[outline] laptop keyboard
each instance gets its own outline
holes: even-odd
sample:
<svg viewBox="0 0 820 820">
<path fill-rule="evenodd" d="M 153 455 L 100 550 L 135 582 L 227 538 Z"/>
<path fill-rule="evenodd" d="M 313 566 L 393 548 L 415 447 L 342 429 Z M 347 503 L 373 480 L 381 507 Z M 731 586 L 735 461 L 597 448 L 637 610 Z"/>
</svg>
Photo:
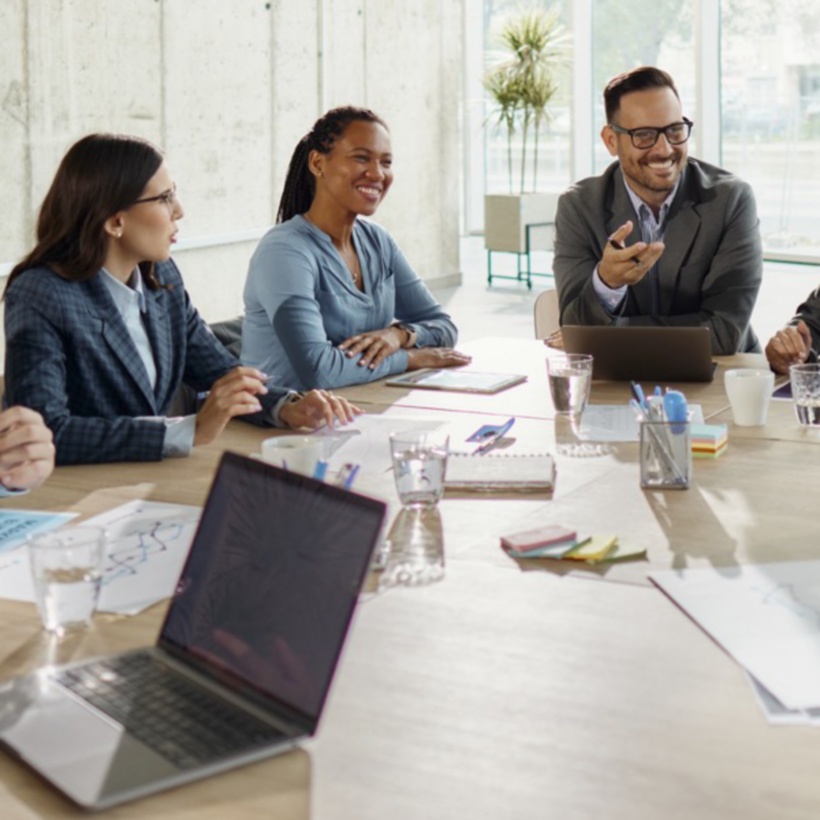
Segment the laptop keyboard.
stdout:
<svg viewBox="0 0 820 820">
<path fill-rule="evenodd" d="M 57 677 L 59 683 L 125 727 L 131 735 L 180 768 L 187 769 L 287 738 L 284 733 L 232 705 L 177 673 L 148 653 L 131 653 L 62 671 Z"/>
</svg>

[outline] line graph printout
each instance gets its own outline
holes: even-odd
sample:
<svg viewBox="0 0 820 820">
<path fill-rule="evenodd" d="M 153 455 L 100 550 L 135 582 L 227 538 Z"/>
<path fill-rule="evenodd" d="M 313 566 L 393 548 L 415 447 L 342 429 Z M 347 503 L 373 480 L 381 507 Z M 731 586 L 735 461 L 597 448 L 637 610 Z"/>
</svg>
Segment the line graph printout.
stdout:
<svg viewBox="0 0 820 820">
<path fill-rule="evenodd" d="M 134 500 L 81 523 L 103 527 L 108 531 L 107 552 L 98 607 L 99 611 L 123 614 L 135 614 L 172 594 L 193 538 L 201 513 L 200 507 L 141 500 Z M 8 553 L 0 564 L 0 597 L 28 601 L 34 600 L 27 553 L 24 547 Z"/>
<path fill-rule="evenodd" d="M 820 706 L 820 561 L 798 561 L 734 567 L 659 571 L 648 576 L 657 585 L 788 709 L 809 709 Z"/>
</svg>

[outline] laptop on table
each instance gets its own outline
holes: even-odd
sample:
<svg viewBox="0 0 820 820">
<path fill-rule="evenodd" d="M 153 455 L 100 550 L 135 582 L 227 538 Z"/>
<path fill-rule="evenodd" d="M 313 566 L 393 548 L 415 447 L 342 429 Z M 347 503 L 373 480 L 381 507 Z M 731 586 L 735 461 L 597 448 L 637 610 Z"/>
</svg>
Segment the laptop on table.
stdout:
<svg viewBox="0 0 820 820">
<path fill-rule="evenodd" d="M 385 504 L 252 459 L 225 452 L 220 463 L 189 554 L 155 646 L 43 670 L 0 684 L 0 743 L 83 807 L 103 808 L 286 751 L 315 732 L 385 516 Z"/>
<path fill-rule="evenodd" d="M 599 380 L 663 382 L 709 382 L 713 380 L 715 367 L 711 357 L 711 331 L 705 327 L 638 327 L 565 325 L 561 329 L 565 352 L 591 354 L 593 358 L 593 379 Z"/>
</svg>

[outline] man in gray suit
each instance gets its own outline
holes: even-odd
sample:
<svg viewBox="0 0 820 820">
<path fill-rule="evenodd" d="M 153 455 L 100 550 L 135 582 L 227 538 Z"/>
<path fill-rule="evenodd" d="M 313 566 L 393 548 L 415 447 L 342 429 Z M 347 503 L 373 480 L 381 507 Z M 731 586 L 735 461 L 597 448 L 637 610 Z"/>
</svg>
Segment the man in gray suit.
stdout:
<svg viewBox="0 0 820 820">
<path fill-rule="evenodd" d="M 755 202 L 750 186 L 724 170 L 687 157 L 687 143 L 693 124 L 683 116 L 680 100 L 671 76 L 655 67 L 640 67 L 610 80 L 604 93 L 607 122 L 600 134 L 609 152 L 618 159 L 602 175 L 579 181 L 559 198 L 553 267 L 559 298 L 562 324 L 652 326 L 705 326 L 710 328 L 714 355 L 761 350 L 749 322 L 762 277 L 762 248 Z"/>
</svg>

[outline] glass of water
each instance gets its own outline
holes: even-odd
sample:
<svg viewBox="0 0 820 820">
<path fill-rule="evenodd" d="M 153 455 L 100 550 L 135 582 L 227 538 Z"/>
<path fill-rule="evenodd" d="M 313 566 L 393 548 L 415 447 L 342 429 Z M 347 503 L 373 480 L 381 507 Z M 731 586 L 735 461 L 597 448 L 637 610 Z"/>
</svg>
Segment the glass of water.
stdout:
<svg viewBox="0 0 820 820">
<path fill-rule="evenodd" d="M 559 414 L 581 415 L 589 398 L 591 386 L 593 365 L 593 356 L 584 354 L 560 354 L 547 357 L 547 369 L 550 392 L 554 409 Z"/>
<path fill-rule="evenodd" d="M 815 427 L 820 426 L 820 364 L 812 363 L 790 366 L 789 373 L 796 416 L 800 425 L 806 427 Z"/>
<path fill-rule="evenodd" d="M 395 433 L 390 436 L 390 444 L 395 482 L 399 498 L 403 506 L 413 508 L 436 506 L 443 493 L 446 466 L 449 449 L 449 437 L 434 431 Z"/>
<path fill-rule="evenodd" d="M 74 526 L 39 535 L 31 536 L 27 539 L 36 603 L 44 627 L 47 631 L 62 635 L 69 631 L 87 627 L 90 623 L 97 604 L 105 558 L 106 532 L 103 528 L 91 526 Z"/>
</svg>

